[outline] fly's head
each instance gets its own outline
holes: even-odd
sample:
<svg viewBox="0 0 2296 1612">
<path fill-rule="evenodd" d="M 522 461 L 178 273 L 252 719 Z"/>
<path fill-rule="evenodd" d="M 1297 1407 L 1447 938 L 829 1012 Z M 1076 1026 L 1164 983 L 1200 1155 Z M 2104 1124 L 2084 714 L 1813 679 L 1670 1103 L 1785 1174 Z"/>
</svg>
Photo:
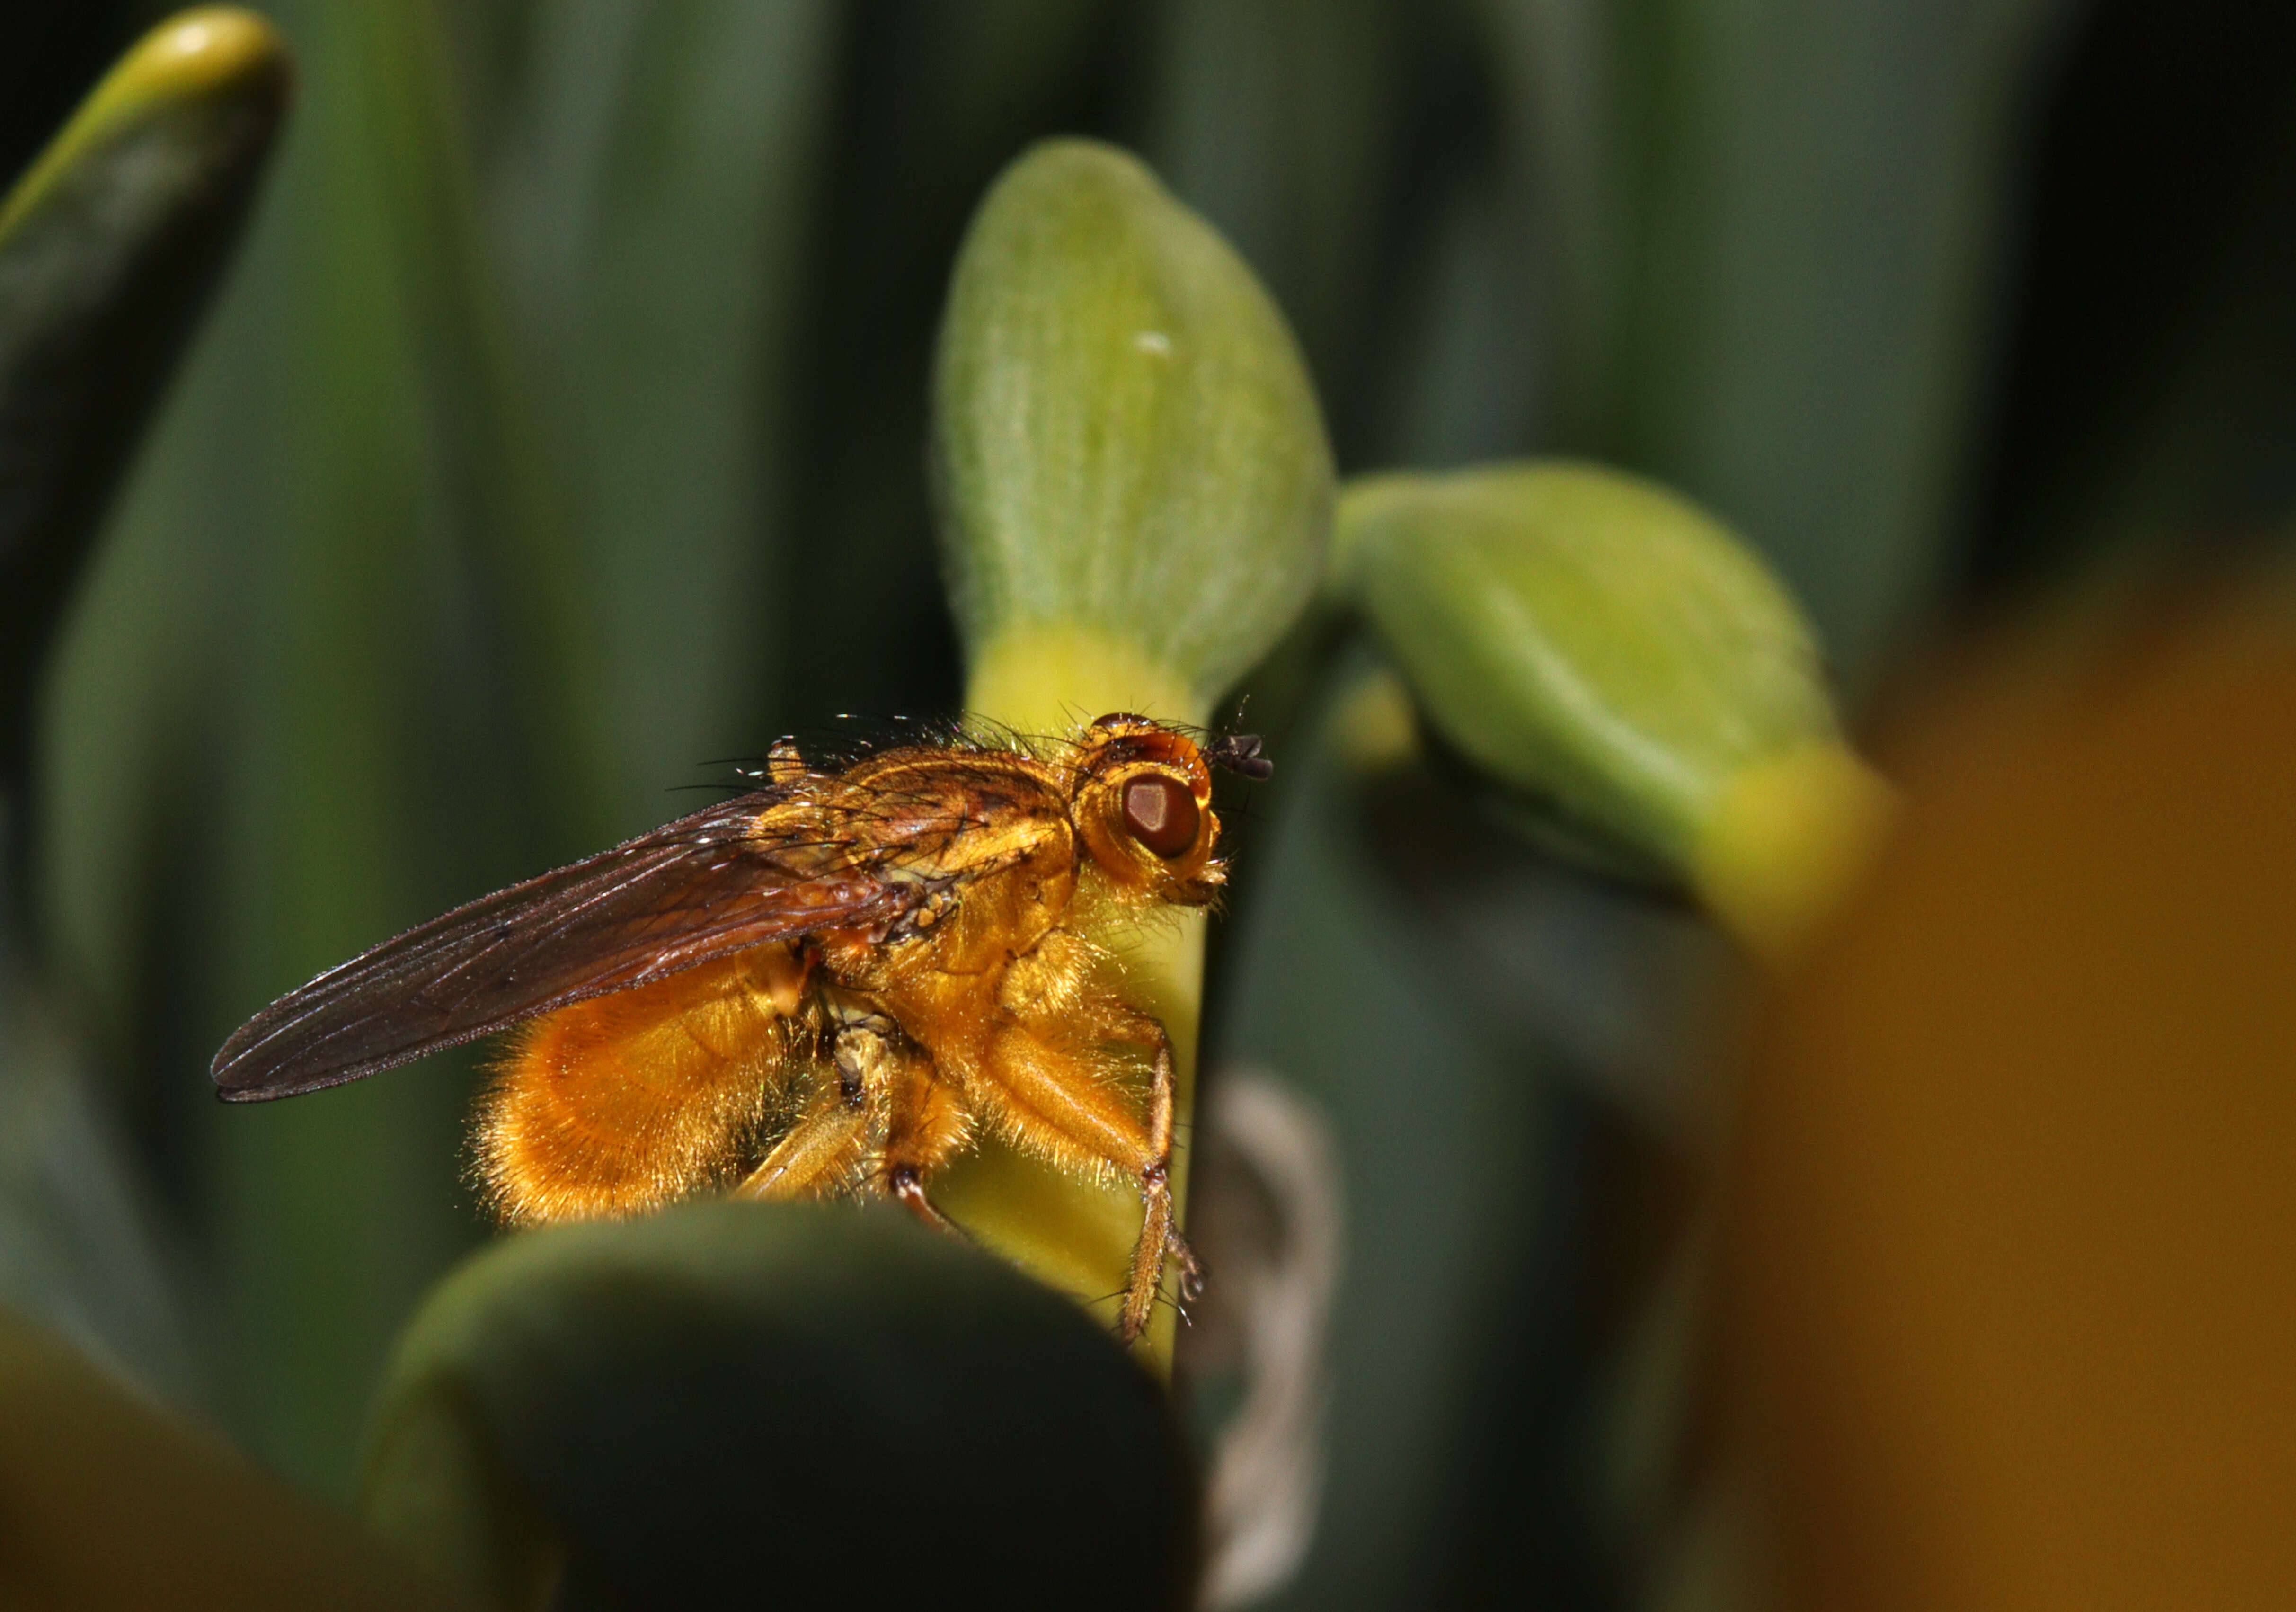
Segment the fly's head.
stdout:
<svg viewBox="0 0 2296 1612">
<path fill-rule="evenodd" d="M 1187 735 L 1135 714 L 1117 713 L 1099 718 L 1078 736 L 1070 813 L 1090 858 L 1119 892 L 1136 899 L 1202 907 L 1214 901 L 1226 879 L 1226 868 L 1215 857 L 1220 827 L 1211 807 L 1211 778 L 1206 753 Z"/>
</svg>

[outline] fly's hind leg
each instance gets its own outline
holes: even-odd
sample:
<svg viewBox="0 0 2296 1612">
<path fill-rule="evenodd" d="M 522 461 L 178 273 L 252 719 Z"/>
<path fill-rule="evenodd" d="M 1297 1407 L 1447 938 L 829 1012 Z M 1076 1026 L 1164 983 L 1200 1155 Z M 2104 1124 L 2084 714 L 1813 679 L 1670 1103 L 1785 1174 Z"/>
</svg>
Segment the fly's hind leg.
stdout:
<svg viewBox="0 0 2296 1612">
<path fill-rule="evenodd" d="M 848 1008 L 838 1009 L 840 1023 L 834 1040 L 831 1070 L 795 1124 L 734 1191 L 734 1197 L 778 1201 L 829 1195 L 852 1187 L 860 1177 L 873 1134 L 882 1130 L 891 1096 L 887 1052 L 894 1031 L 890 1021 Z"/>
<path fill-rule="evenodd" d="M 733 1197 L 771 1201 L 784 1201 L 832 1194 L 850 1182 L 865 1156 L 870 1125 L 866 1105 L 849 1100 L 835 1082 L 815 1097 L 795 1124 L 751 1172 L 733 1189 Z"/>
</svg>

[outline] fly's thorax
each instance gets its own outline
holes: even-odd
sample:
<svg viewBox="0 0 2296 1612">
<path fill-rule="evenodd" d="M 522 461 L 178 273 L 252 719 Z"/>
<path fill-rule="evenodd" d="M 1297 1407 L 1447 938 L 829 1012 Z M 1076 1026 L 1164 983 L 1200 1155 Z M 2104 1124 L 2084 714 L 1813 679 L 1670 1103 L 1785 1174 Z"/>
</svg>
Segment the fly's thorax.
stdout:
<svg viewBox="0 0 2296 1612">
<path fill-rule="evenodd" d="M 963 876 L 927 876 L 908 868 L 890 871 L 884 881 L 909 898 L 898 917 L 875 928 L 824 931 L 813 937 L 826 975 L 849 989 L 893 1000 L 921 988 L 931 995 L 944 984 L 962 994 L 974 989 L 994 992 L 995 977 L 1013 957 L 1026 954 L 1065 921 L 1076 893 L 1079 859 L 1064 815 L 1054 828 L 993 866 L 969 868 Z"/>
<path fill-rule="evenodd" d="M 1033 951 L 1046 935 L 1066 921 L 1076 892 L 1078 857 L 1064 818 L 1057 835 L 1048 836 L 1021 858 L 965 881 L 955 910 L 935 941 L 935 966 L 952 973 L 987 975 L 999 971 L 1012 958 Z"/>
<path fill-rule="evenodd" d="M 862 762 L 835 781 L 834 793 L 825 803 L 840 820 L 843 836 L 876 852 L 876 864 L 922 878 L 965 880 L 1029 859 L 1067 834 L 1066 796 L 1055 770 L 1031 756 L 953 745 L 894 751 Z"/>
<path fill-rule="evenodd" d="M 889 964 L 974 973 L 1029 947 L 1062 917 L 1072 892 L 1077 850 L 1062 777 L 1051 766 L 1031 755 L 950 747 L 890 755 L 854 771 L 847 781 L 869 832 L 886 835 L 877 876 L 911 899 L 886 935 Z"/>
<path fill-rule="evenodd" d="M 1202 906 L 1216 899 L 1225 871 L 1215 855 L 1220 828 L 1211 807 L 1210 773 L 1197 745 L 1188 736 L 1144 718 L 1120 713 L 1100 718 L 1078 736 L 1070 779 L 1070 814 L 1078 836 L 1113 900 Z"/>
</svg>

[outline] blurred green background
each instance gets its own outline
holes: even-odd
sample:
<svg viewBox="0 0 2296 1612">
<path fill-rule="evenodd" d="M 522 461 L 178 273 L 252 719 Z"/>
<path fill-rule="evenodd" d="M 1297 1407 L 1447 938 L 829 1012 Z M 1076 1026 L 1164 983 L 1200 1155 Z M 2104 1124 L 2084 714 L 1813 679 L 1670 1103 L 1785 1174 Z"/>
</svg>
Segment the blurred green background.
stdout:
<svg viewBox="0 0 2296 1612">
<path fill-rule="evenodd" d="M 2167 572 L 2272 540 L 2296 503 L 2296 49 L 2282 8 L 2226 0 L 1881 0 L 1860 5 L 1728 0 L 316 0 L 267 6 L 297 52 L 297 99 L 250 232 L 78 587 L 40 692 L 29 782 L 12 808 L 46 1005 L 11 1035 L 0 1183 L 0 1293 L 197 1408 L 303 1485 L 341 1495 L 386 1345 L 425 1287 L 485 1234 L 461 1168 L 471 1058 L 449 1056 L 299 1103 L 225 1111 L 204 1073 L 223 1035 L 272 996 L 411 921 L 660 821 L 783 730 L 955 707 L 959 671 L 933 555 L 923 457 L 930 344 L 960 230 L 989 177 L 1033 137 L 1088 132 L 1133 147 L 1242 250 L 1294 322 L 1320 385 L 1343 473 L 1567 450 L 1644 470 L 1707 503 L 1767 553 L 1808 604 L 1853 704 L 1949 623 L 2032 596 L 2119 601 Z M 1694 1575 L 1683 1436 L 1702 1199 L 1718 1106 L 1704 1032 L 1738 965 L 1685 912 L 1591 882 L 1490 829 L 1438 777 L 1360 782 L 1317 717 L 1242 830 L 1256 886 L 1217 943 L 1207 1063 L 1250 1058 L 1317 1100 L 1340 1139 L 1350 1230 L 1336 1335 L 1324 1527 L 1284 1606 L 1663 1603 Z M 15 174 L 154 10 L 81 0 L 14 7 L 0 65 L 0 162 Z"/>
</svg>

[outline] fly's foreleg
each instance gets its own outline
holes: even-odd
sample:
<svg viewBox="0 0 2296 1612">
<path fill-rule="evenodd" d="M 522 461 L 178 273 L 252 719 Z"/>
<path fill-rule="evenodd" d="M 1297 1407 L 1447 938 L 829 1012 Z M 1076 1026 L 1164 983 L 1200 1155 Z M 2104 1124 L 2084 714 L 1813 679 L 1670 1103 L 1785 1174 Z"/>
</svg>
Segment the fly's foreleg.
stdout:
<svg viewBox="0 0 2296 1612">
<path fill-rule="evenodd" d="M 1160 1289 L 1164 1266 L 1168 1258 L 1179 1265 L 1182 1300 L 1193 1299 L 1201 1291 L 1201 1268 L 1177 1230 L 1176 1205 L 1170 1182 L 1176 1111 L 1176 1080 L 1170 1040 L 1159 1025 L 1151 1082 L 1148 1123 L 1148 1161 L 1140 1172 L 1144 1219 L 1119 1324 L 1120 1335 L 1128 1342 L 1144 1328 L 1155 1297 Z"/>
<path fill-rule="evenodd" d="M 1193 1301 L 1201 1294 L 1202 1268 L 1178 1230 L 1169 1182 L 1176 1123 L 1177 1095 L 1173 1050 L 1170 1038 L 1159 1019 L 1126 1008 L 1110 1027 L 1111 1038 L 1150 1049 L 1153 1054 L 1147 1118 L 1150 1164 L 1144 1171 L 1144 1204 L 1150 1217 L 1156 1213 L 1146 1179 L 1152 1173 L 1164 1202 L 1163 1254 L 1178 1266 L 1182 1302 Z M 1144 1227 L 1142 1246 L 1136 1254 L 1135 1287 L 1139 1279 L 1137 1260 L 1147 1253 L 1148 1242 Z M 1160 1259 L 1153 1278 L 1160 1282 Z"/>
<path fill-rule="evenodd" d="M 1065 1045 L 1013 1021 L 995 1038 L 982 1073 L 988 1088 L 982 1094 L 1017 1142 L 1076 1169 L 1114 1168 L 1137 1182 L 1144 1213 L 1119 1312 L 1118 1332 L 1128 1343 L 1144 1331 L 1168 1260 L 1179 1262 L 1184 1296 L 1193 1295 L 1201 1278 L 1198 1265 L 1178 1234 L 1171 1179 L 1177 1095 L 1173 1050 L 1160 1024 L 1144 1016 L 1129 1016 L 1101 1028 L 1105 1041 L 1150 1041 L 1155 1047 L 1145 1114 L 1112 1078 L 1107 1054 Z"/>
</svg>

